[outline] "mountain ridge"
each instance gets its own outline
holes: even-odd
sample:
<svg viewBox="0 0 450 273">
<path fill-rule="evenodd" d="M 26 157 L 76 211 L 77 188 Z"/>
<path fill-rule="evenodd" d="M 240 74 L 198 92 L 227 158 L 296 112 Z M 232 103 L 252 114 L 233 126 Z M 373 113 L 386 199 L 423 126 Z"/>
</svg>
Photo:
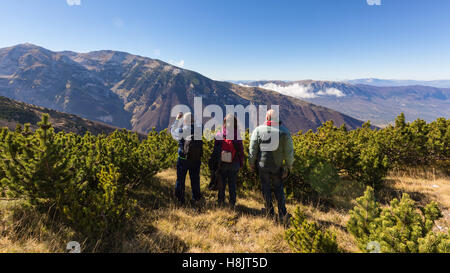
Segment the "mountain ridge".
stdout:
<svg viewBox="0 0 450 273">
<path fill-rule="evenodd" d="M 450 80 L 432 80 L 428 81 L 416 80 L 402 80 L 390 79 L 368 78 L 361 79 L 357 79 L 344 81 L 353 84 L 359 84 L 376 86 L 381 87 L 405 86 L 416 86 L 418 85 L 423 86 L 427 86 L 439 88 L 450 88 Z"/>
<path fill-rule="evenodd" d="M 371 120 L 375 125 L 382 126 L 393 122 L 400 112 L 404 112 L 409 121 L 421 118 L 427 121 L 431 121 L 437 118 L 450 116 L 450 88 L 439 88 L 419 85 L 407 86 L 377 86 L 358 84 L 353 84 L 345 82 L 322 81 L 305 80 L 301 81 L 265 81 L 247 82 L 246 86 L 258 87 L 276 91 L 283 94 L 303 99 L 309 102 L 327 107 L 362 120 Z"/>
<path fill-rule="evenodd" d="M 7 48 L 0 49 L 0 95 L 33 104 L 78 115 L 88 119 L 95 120 L 143 133 L 147 133 L 154 128 L 161 130 L 167 128 L 171 122 L 170 111 L 175 105 L 184 104 L 192 108 L 194 97 L 202 97 L 204 105 L 217 104 L 223 108 L 227 105 L 241 105 L 246 106 L 255 102 L 266 105 L 280 105 L 282 118 L 291 131 L 315 129 L 328 120 L 333 120 L 338 127 L 345 123 L 350 130 L 362 126 L 361 121 L 327 108 L 315 105 L 292 97 L 280 96 L 276 93 L 257 87 L 247 88 L 227 82 L 214 81 L 196 72 L 177 67 L 162 61 L 118 51 L 104 50 L 82 53 L 67 51 L 54 52 L 31 44 L 23 44 Z"/>
</svg>

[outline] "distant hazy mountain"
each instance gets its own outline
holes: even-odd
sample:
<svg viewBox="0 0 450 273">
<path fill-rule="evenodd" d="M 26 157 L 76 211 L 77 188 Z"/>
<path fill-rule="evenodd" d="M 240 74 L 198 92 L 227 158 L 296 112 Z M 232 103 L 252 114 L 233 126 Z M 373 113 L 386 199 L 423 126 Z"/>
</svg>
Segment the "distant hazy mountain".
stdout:
<svg viewBox="0 0 450 273">
<path fill-rule="evenodd" d="M 408 120 L 413 120 L 420 118 L 431 121 L 439 117 L 450 118 L 450 89 L 430 87 L 428 86 L 400 86 L 382 87 L 341 82 L 323 81 L 315 81 L 307 80 L 305 81 L 294 81 L 290 82 L 280 81 L 266 81 L 248 82 L 244 85 L 263 88 L 276 91 L 283 94 L 299 98 L 333 109 L 362 120 L 370 120 L 377 125 L 382 126 L 393 122 L 399 113 L 404 112 Z"/>
<path fill-rule="evenodd" d="M 358 79 L 345 81 L 352 84 L 360 84 L 376 86 L 382 87 L 401 86 L 408 86 L 419 85 L 435 87 L 440 88 L 450 88 L 450 80 L 444 80 L 426 81 L 404 80 L 389 80 L 372 78 L 369 78 L 365 79 Z"/>
<path fill-rule="evenodd" d="M 332 110 L 261 88 L 245 87 L 227 82 L 214 81 L 195 72 L 179 68 L 161 61 L 116 51 L 99 51 L 87 53 L 63 52 L 55 52 L 30 44 L 24 44 L 16 46 L 0 49 L 0 95 L 29 103 L 79 115 L 85 118 L 104 122 L 116 126 L 123 127 L 146 133 L 154 127 L 159 130 L 169 127 L 170 113 L 173 106 L 180 104 L 193 105 L 194 96 L 202 96 L 204 104 L 233 105 L 240 104 L 245 106 L 251 104 L 280 105 L 282 118 L 287 126 L 293 131 L 315 129 L 327 120 L 334 120 L 338 127 L 345 122 L 350 129 L 359 127 L 362 122 L 351 117 Z"/>
</svg>

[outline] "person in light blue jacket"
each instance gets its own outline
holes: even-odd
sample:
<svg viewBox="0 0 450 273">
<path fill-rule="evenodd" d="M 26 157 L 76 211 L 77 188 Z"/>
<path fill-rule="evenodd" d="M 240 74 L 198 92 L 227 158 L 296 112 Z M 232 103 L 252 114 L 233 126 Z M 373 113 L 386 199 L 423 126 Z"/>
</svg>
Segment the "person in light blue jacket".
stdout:
<svg viewBox="0 0 450 273">
<path fill-rule="evenodd" d="M 266 213 L 270 215 L 274 215 L 274 210 L 272 202 L 272 188 L 273 186 L 278 205 L 278 213 L 281 221 L 286 221 L 288 216 L 286 205 L 285 196 L 282 178 L 284 170 L 292 171 L 294 159 L 294 150 L 292 137 L 288 129 L 280 123 L 275 111 L 269 110 L 266 116 L 266 121 L 264 125 L 257 127 L 251 135 L 249 151 L 249 165 L 252 170 L 257 170 L 261 181 L 261 187 L 265 202 Z M 278 136 L 278 143 L 269 144 L 272 140 L 277 138 L 272 136 Z"/>
</svg>

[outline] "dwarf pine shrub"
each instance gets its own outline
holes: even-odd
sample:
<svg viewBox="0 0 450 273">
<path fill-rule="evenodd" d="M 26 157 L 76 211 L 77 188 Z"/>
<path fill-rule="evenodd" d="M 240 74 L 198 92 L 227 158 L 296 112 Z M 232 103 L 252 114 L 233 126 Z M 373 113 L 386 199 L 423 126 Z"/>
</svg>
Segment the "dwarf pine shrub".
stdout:
<svg viewBox="0 0 450 273">
<path fill-rule="evenodd" d="M 140 142 L 136 135 L 125 131 L 118 131 L 108 136 L 94 136 L 88 133 L 82 137 L 74 134 L 56 133 L 49 122 L 49 115 L 44 115 L 38 129 L 35 133 L 31 132 L 28 125 L 15 131 L 2 130 L 1 135 L 0 152 L 1 188 L 6 189 L 8 195 L 25 199 L 32 206 L 45 213 L 53 213 L 56 219 L 68 225 L 85 238 L 97 239 L 116 231 L 123 227 L 133 215 L 136 202 L 131 196 L 131 190 L 143 183 L 148 182 L 159 171 L 159 165 L 155 164 L 155 158 L 152 152 L 158 150 L 153 146 Z"/>
<path fill-rule="evenodd" d="M 383 208 L 376 202 L 373 189 L 368 187 L 363 196 L 357 199 L 357 204 L 354 209 L 350 212 L 350 218 L 347 224 L 347 229 L 355 238 L 358 243 L 360 249 L 365 252 L 371 251 L 370 244 L 375 243 L 379 245 L 381 252 L 396 253 L 440 252 L 446 250 L 450 247 L 448 238 L 448 234 L 442 234 L 434 233 L 432 230 L 435 225 L 435 221 L 442 217 L 442 215 L 436 202 L 432 202 L 423 208 L 418 208 L 415 203 L 408 194 L 404 194 L 401 200 L 395 199 L 392 200 L 389 207 Z"/>
<path fill-rule="evenodd" d="M 315 222 L 307 221 L 305 216 L 298 207 L 291 220 L 292 227 L 286 231 L 285 238 L 292 249 L 294 251 L 298 253 L 336 253 L 340 252 L 336 240 L 336 235 L 330 231 L 320 227 Z"/>
</svg>

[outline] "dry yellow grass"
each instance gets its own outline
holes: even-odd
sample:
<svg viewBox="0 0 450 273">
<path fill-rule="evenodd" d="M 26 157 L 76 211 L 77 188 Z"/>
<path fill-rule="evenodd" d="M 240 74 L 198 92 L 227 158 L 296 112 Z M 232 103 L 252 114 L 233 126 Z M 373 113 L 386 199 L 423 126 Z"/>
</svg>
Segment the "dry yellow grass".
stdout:
<svg viewBox="0 0 450 273">
<path fill-rule="evenodd" d="M 120 246 L 112 251 L 119 252 L 193 252 L 197 253 L 208 252 L 256 252 L 260 253 L 271 252 L 287 252 L 291 251 L 284 239 L 285 228 L 260 214 L 264 203 L 259 192 L 244 193 L 238 194 L 238 202 L 236 210 L 215 207 L 216 193 L 206 190 L 207 181 L 202 179 L 202 190 L 205 194 L 206 204 L 201 212 L 188 206 L 180 208 L 173 205 L 173 188 L 176 178 L 176 171 L 167 170 L 158 174 L 151 184 L 136 193 L 140 204 L 138 218 L 135 222 L 136 230 L 134 235 L 121 241 Z M 383 204 L 395 197 L 399 198 L 405 192 L 410 194 L 412 198 L 421 204 L 436 200 L 441 206 L 444 216 L 438 223 L 438 229 L 444 231 L 450 227 L 450 178 L 432 173 L 415 171 L 407 173 L 392 172 L 387 179 L 385 188 L 381 193 Z M 344 182 L 335 192 L 331 201 L 332 206 L 313 204 L 303 204 L 292 201 L 288 202 L 288 211 L 293 212 L 298 206 L 311 219 L 336 232 L 339 246 L 346 252 L 359 252 L 357 245 L 351 235 L 346 231 L 345 226 L 349 217 L 348 212 L 354 205 L 354 199 L 363 194 L 364 188 L 354 183 Z M 64 242 L 70 238 L 62 229 L 55 231 L 38 231 L 45 226 L 36 224 L 32 232 L 23 232 L 24 236 L 15 236 L 12 229 L 9 209 L 14 205 L 3 200 L 0 204 L 0 252 L 64 252 Z M 186 194 L 190 194 L 189 180 L 187 182 Z M 34 223 L 39 223 L 39 219 L 33 219 Z"/>
<path fill-rule="evenodd" d="M 226 208 L 218 208 L 215 204 L 216 196 L 211 192 L 205 191 L 206 181 L 202 181 L 203 191 L 205 192 L 206 206 L 200 211 L 189 207 L 177 208 L 172 203 L 155 210 L 146 211 L 143 217 L 153 226 L 153 231 L 141 237 L 141 243 L 145 244 L 150 251 L 159 252 L 248 252 L 289 252 L 289 247 L 283 239 L 284 231 L 283 227 L 274 223 L 273 220 L 260 216 L 262 201 L 249 194 L 244 198 L 239 198 L 237 208 L 233 210 Z M 159 180 L 172 189 L 177 176 L 173 170 L 168 170 L 156 175 Z M 189 195 L 190 189 L 188 179 L 186 191 Z"/>
<path fill-rule="evenodd" d="M 154 221 L 154 226 L 158 231 L 157 236 L 163 236 L 167 238 L 176 238 L 185 244 L 185 249 L 177 249 L 182 251 L 193 252 L 283 252 L 289 251 L 287 244 L 283 241 L 284 228 L 276 224 L 271 220 L 262 217 L 249 214 L 241 211 L 241 207 L 245 207 L 245 210 L 252 209 L 260 209 L 258 203 L 248 200 L 239 202 L 238 208 L 235 210 L 211 207 L 199 212 L 193 209 L 183 209 L 177 208 L 161 209 L 150 213 Z"/>
<path fill-rule="evenodd" d="M 20 242 L 16 242 L 12 241 L 6 237 L 2 237 L 1 239 L 0 237 L 0 253 L 49 253 L 49 249 L 47 245 L 43 242 L 37 242 L 37 240 L 30 239 L 25 241 Z"/>
<path fill-rule="evenodd" d="M 432 201 L 436 201 L 439 205 L 443 214 L 443 218 L 437 221 L 437 230 L 447 232 L 450 227 L 450 178 L 446 177 L 441 174 L 436 174 L 435 170 L 410 170 L 408 171 L 403 171 L 391 172 L 391 173 L 387 180 L 387 189 L 393 189 L 394 193 L 392 197 L 400 198 L 402 193 L 407 193 L 416 201 L 420 204 L 424 205 Z M 389 196 L 388 194 L 384 194 L 386 197 Z"/>
<path fill-rule="evenodd" d="M 52 222 L 48 216 L 43 216 L 39 213 L 29 208 L 22 208 L 22 200 L 0 200 L 0 253 L 44 253 L 65 252 L 65 246 L 64 242 L 68 242 L 73 232 L 59 223 L 47 224 Z"/>
</svg>

